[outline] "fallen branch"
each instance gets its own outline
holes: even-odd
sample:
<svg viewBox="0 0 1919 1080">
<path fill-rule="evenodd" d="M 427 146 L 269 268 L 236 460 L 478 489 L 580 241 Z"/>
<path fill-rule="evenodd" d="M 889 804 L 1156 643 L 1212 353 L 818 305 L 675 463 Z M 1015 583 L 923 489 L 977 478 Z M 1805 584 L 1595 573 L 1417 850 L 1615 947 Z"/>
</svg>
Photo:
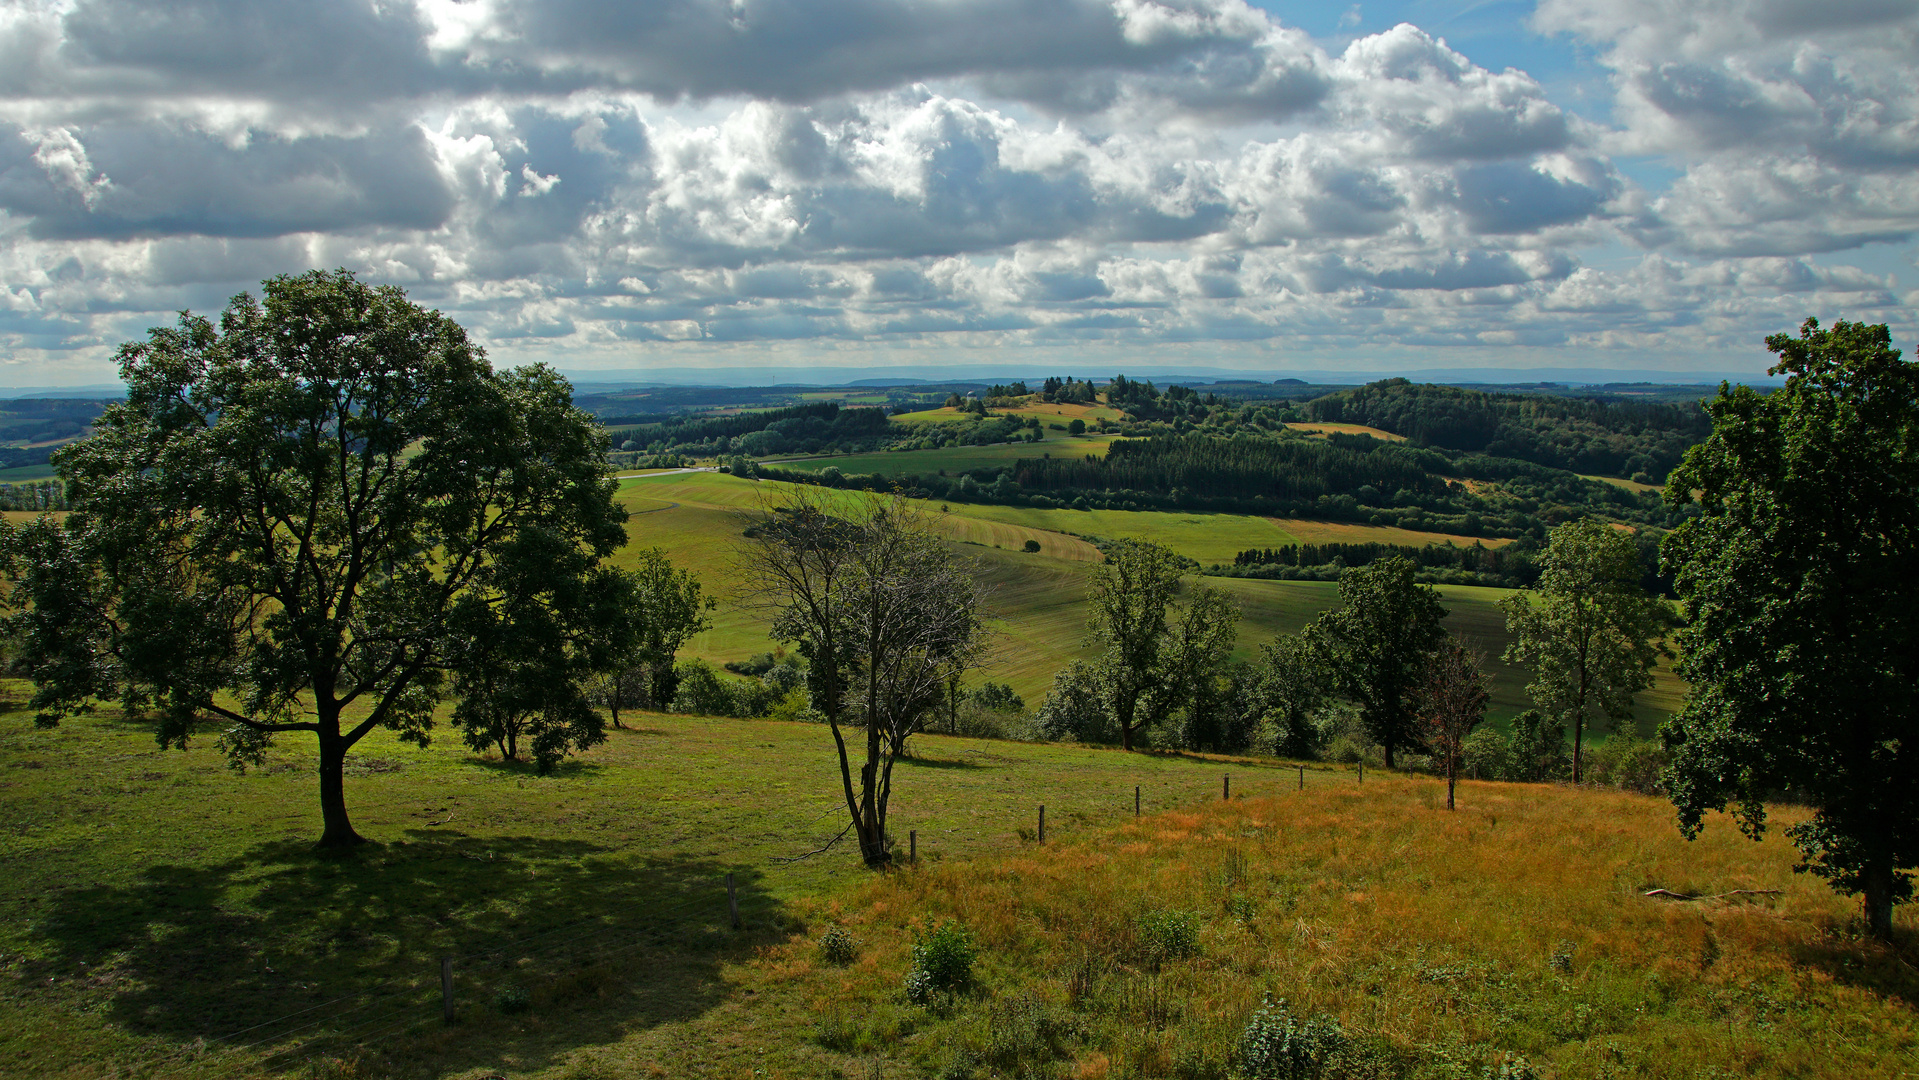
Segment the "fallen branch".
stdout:
<svg viewBox="0 0 1919 1080">
<path fill-rule="evenodd" d="M 1725 893 L 1708 895 L 1689 895 L 1658 888 L 1643 893 L 1644 897 L 1656 897 L 1680 901 L 1713 900 L 1736 896 L 1772 896 L 1781 895 L 1781 890 L 1733 890 Z"/>
<path fill-rule="evenodd" d="M 794 857 L 774 857 L 771 861 L 778 863 L 787 864 L 795 863 L 827 851 L 846 835 L 853 828 L 853 823 L 849 821 L 848 825 L 838 834 L 817 849 Z"/>
</svg>

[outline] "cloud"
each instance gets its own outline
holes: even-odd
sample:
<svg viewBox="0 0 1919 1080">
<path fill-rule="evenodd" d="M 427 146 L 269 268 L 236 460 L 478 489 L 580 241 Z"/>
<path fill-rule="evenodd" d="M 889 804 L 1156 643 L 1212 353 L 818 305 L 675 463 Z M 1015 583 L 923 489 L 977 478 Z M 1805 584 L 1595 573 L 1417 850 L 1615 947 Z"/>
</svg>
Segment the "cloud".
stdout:
<svg viewBox="0 0 1919 1080">
<path fill-rule="evenodd" d="M 273 273 L 345 265 L 465 321 L 498 359 L 631 366 L 645 356 L 801 358 L 823 349 L 880 351 L 904 359 L 949 349 L 1212 348 L 1255 358 L 1555 349 L 1681 356 L 1752 343 L 1827 303 L 1900 321 L 1898 283 L 1808 258 L 1919 234 L 1914 4 L 1863 2 L 1833 13 L 1809 4 L 1732 0 L 1685 6 L 1626 0 L 1543 0 L 1532 25 L 1575 38 L 1611 72 L 1613 99 L 1583 116 L 1532 72 L 1489 69 L 1429 30 L 1408 24 L 1329 43 L 1236 0 L 667 0 L 646 4 L 512 0 L 189 0 L 159 7 L 108 0 L 0 5 L 0 357 L 16 370 L 105 361 L 113 346 L 184 307 L 206 310 Z M 1650 158 L 1677 178 L 1641 185 Z"/>
</svg>

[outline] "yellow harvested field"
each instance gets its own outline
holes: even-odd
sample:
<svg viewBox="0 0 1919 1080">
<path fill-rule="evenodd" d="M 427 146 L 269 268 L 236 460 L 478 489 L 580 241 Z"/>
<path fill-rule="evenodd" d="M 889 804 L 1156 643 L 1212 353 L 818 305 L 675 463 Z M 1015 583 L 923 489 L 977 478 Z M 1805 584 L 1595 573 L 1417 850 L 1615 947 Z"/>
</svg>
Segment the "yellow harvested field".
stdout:
<svg viewBox="0 0 1919 1080">
<path fill-rule="evenodd" d="M 1291 429 L 1315 435 L 1343 434 L 1366 435 L 1385 441 L 1405 441 L 1405 437 L 1376 428 L 1357 424 L 1335 423 L 1291 423 L 1285 426 Z"/>
<path fill-rule="evenodd" d="M 1302 543 L 1320 544 L 1333 543 L 1376 543 L 1408 546 L 1451 545 L 1469 547 L 1476 542 L 1488 548 L 1500 547 L 1513 542 L 1508 538 L 1475 538 L 1392 527 L 1339 522 L 1286 519 L 1268 519 Z"/>
<path fill-rule="evenodd" d="M 1663 485 L 1639 483 L 1628 479 L 1607 476 L 1588 474 L 1578 474 L 1584 479 L 1608 484 L 1638 493 L 1651 492 L 1663 492 Z"/>
</svg>

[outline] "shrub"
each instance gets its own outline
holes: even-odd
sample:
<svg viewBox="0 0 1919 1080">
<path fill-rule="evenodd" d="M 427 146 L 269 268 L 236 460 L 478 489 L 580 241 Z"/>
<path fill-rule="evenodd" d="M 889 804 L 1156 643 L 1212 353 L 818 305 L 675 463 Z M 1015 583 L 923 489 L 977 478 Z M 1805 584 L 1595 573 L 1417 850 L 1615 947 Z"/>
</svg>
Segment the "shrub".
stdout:
<svg viewBox="0 0 1919 1080">
<path fill-rule="evenodd" d="M 1083 419 L 1075 418 L 1068 423 L 1067 428 L 1070 435 L 1083 435 L 1086 430 L 1086 425 Z"/>
<path fill-rule="evenodd" d="M 1254 1015 L 1240 1036 L 1239 1055 L 1242 1071 L 1249 1080 L 1310 1080 L 1324 1075 L 1329 1065 L 1348 1045 L 1347 1036 L 1336 1020 L 1326 1015 L 1302 1021 L 1291 1013 L 1285 1000 L 1267 1002 Z"/>
<path fill-rule="evenodd" d="M 1624 735 L 1617 734 L 1590 748 L 1586 754 L 1586 778 L 1593 782 L 1650 795 L 1663 795 L 1664 791 L 1661 775 L 1667 763 L 1668 756 L 1662 744 L 1653 740 L 1643 740 Z"/>
<path fill-rule="evenodd" d="M 1139 943 L 1147 958 L 1155 965 L 1166 961 L 1190 957 L 1198 954 L 1199 921 L 1193 912 L 1173 910 L 1161 910 L 1144 914 L 1138 919 L 1137 928 Z"/>
<path fill-rule="evenodd" d="M 739 706 L 738 696 L 726 680 L 722 679 L 712 666 L 701 660 L 689 660 L 676 665 L 675 671 L 679 678 L 679 684 L 672 703 L 672 712 L 708 716 L 733 716 L 738 714 Z"/>
<path fill-rule="evenodd" d="M 859 947 L 858 942 L 844 927 L 834 924 L 828 926 L 822 934 L 818 943 L 820 957 L 827 962 L 839 966 L 845 966 L 857 958 Z"/>
<path fill-rule="evenodd" d="M 510 1015 L 527 1011 L 531 1004 L 529 994 L 524 987 L 516 983 L 509 983 L 500 987 L 495 995 L 494 1002 L 496 1008 L 502 1013 Z"/>
<path fill-rule="evenodd" d="M 1023 546 L 1023 550 L 1028 553 L 1038 553 L 1041 549 L 1041 544 L 1035 539 L 1027 539 Z"/>
<path fill-rule="evenodd" d="M 972 970 L 977 954 L 976 945 L 971 933 L 949 919 L 924 936 L 917 936 L 912 949 L 913 966 L 905 980 L 906 995 L 915 1004 L 924 1005 L 930 1003 L 936 994 L 960 992 L 971 985 Z"/>
<path fill-rule="evenodd" d="M 1510 764 L 1507 779 L 1528 782 L 1537 782 L 1559 777 L 1569 766 L 1564 723 L 1537 710 L 1529 710 L 1514 718 L 1509 739 Z"/>
<path fill-rule="evenodd" d="M 1488 780 L 1506 779 L 1510 772 L 1510 749 L 1506 737 L 1491 728 L 1482 728 L 1471 733 L 1463 742 L 1460 773 L 1470 778 Z"/>
</svg>

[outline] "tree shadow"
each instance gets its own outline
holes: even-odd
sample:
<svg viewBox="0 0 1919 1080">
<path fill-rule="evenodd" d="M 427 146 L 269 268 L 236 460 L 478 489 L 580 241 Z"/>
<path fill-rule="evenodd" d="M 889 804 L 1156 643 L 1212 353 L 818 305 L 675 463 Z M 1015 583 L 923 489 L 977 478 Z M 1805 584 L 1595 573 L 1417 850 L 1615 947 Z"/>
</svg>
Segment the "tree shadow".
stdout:
<svg viewBox="0 0 1919 1080">
<path fill-rule="evenodd" d="M 1800 943 L 1792 947 L 1792 957 L 1797 964 L 1823 971 L 1838 983 L 1851 986 L 1879 996 L 1898 999 L 1910 1007 L 1919 1008 L 1919 930 L 1894 925 L 1892 942 L 1882 943 L 1863 937 L 1863 920 L 1855 918 L 1850 922 L 1854 937 L 1830 936 Z"/>
<path fill-rule="evenodd" d="M 504 760 L 497 757 L 469 754 L 463 760 L 465 764 L 493 772 L 526 777 L 538 777 L 548 779 L 561 779 L 571 777 L 589 777 L 604 770 L 603 763 L 568 758 L 557 763 L 545 773 L 540 773 L 536 763 L 530 758 L 518 760 Z"/>
<path fill-rule="evenodd" d="M 995 767 L 990 765 L 956 759 L 930 758 L 915 756 L 902 756 L 895 759 L 895 766 L 909 766 L 915 768 L 943 770 L 959 769 L 964 770 L 983 770 Z"/>
<path fill-rule="evenodd" d="M 579 1046 L 607 1043 L 635 1030 L 697 1016 L 726 995 L 722 966 L 786 935 L 793 922 L 764 890 L 757 871 L 733 871 L 745 930 L 731 930 L 724 865 L 698 860 L 645 860 L 585 842 L 529 837 L 481 837 L 433 829 L 393 844 L 369 844 L 346 855 L 325 855 L 294 841 L 263 844 L 237 858 L 210 866 L 151 866 L 134 883 L 65 892 L 34 930 L 42 955 L 13 969 L 20 987 L 81 978 L 103 1002 L 103 1015 L 130 1033 L 219 1047 L 257 1044 L 283 1066 L 316 1055 L 351 1058 L 368 1037 L 380 1038 L 379 1055 L 451 1072 L 512 1058 L 516 1068 L 536 1068 Z M 454 956 L 456 1025 L 441 1023 L 440 962 Z"/>
</svg>

